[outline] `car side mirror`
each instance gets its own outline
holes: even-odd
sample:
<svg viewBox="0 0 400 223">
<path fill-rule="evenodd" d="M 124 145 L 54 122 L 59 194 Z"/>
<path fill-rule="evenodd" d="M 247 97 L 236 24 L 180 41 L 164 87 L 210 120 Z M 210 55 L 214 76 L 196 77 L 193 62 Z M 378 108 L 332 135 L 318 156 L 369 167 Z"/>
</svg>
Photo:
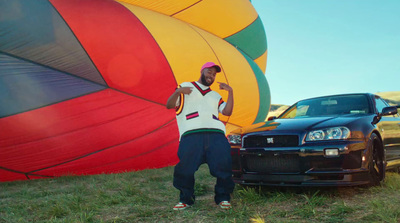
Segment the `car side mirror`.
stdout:
<svg viewBox="0 0 400 223">
<path fill-rule="evenodd" d="M 394 115 L 398 113 L 397 107 L 395 106 L 389 106 L 391 107 L 387 107 L 383 108 L 381 113 L 380 113 L 376 116 L 374 118 L 372 122 L 372 124 L 374 124 L 378 123 L 381 119 L 382 116 Z"/>
<path fill-rule="evenodd" d="M 276 116 L 271 116 L 270 118 L 269 116 L 267 120 L 270 121 L 271 121 L 277 118 Z"/>
<path fill-rule="evenodd" d="M 394 115 L 398 113 L 397 107 L 395 106 L 389 106 L 391 107 L 387 107 L 383 108 L 381 114 L 380 112 L 380 116 L 383 116 Z"/>
</svg>

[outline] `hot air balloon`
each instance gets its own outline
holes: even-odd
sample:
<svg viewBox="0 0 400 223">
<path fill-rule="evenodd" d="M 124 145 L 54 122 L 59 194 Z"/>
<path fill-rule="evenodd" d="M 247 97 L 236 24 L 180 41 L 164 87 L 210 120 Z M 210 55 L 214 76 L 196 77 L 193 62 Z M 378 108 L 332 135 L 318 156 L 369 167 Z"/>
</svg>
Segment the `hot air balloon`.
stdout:
<svg viewBox="0 0 400 223">
<path fill-rule="evenodd" d="M 265 120 L 270 106 L 270 91 L 264 74 L 266 66 L 267 46 L 264 28 L 258 15 L 249 0 L 161 0 L 157 1 L 143 0 L 15 0 L 0 2 L 0 181 L 11 181 L 71 175 L 114 173 L 152 168 L 160 168 L 176 164 L 179 135 L 174 112 L 165 108 L 166 100 L 180 82 L 198 80 L 201 65 L 210 60 L 220 65 L 222 70 L 215 81 L 227 83 L 234 88 L 235 106 L 232 117 L 219 117 L 226 124 L 228 133 L 236 128 Z M 211 86 L 226 99 L 227 93 Z"/>
</svg>

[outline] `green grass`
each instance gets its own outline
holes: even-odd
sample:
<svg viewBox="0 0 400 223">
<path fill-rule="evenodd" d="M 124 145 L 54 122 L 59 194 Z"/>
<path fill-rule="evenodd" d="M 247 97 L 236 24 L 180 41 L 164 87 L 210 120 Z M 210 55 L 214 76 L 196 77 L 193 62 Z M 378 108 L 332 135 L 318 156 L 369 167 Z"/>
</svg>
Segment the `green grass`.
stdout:
<svg viewBox="0 0 400 223">
<path fill-rule="evenodd" d="M 213 201 L 215 179 L 210 176 L 207 165 L 203 165 L 196 174 L 196 204 L 188 210 L 177 212 L 171 209 L 178 201 L 178 192 L 172 185 L 173 167 L 118 174 L 86 176 L 70 176 L 51 179 L 0 183 L 0 222 L 333 222 L 400 222 L 400 174 L 391 172 L 387 173 L 386 182 L 381 186 L 368 188 L 364 187 L 324 188 L 284 188 L 262 187 L 242 187 L 237 185 L 232 196 L 233 209 L 225 211 L 217 207 Z"/>
</svg>

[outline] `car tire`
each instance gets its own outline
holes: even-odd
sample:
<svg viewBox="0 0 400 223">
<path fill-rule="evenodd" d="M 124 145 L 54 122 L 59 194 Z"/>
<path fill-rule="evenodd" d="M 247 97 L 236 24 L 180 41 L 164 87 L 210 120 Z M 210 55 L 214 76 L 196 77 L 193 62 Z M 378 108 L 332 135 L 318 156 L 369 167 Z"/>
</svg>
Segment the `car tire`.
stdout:
<svg viewBox="0 0 400 223">
<path fill-rule="evenodd" d="M 376 186 L 380 185 L 383 181 L 385 177 L 385 167 L 384 163 L 385 157 L 383 149 L 382 142 L 378 136 L 374 133 L 372 133 L 368 142 L 370 155 L 368 169 L 369 169 L 370 183 L 371 186 Z"/>
</svg>

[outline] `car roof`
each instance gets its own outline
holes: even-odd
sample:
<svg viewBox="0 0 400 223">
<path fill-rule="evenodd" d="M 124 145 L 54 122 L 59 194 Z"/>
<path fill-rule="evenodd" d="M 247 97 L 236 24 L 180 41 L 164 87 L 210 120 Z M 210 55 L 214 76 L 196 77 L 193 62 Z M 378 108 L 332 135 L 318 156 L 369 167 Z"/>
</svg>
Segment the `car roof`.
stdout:
<svg viewBox="0 0 400 223">
<path fill-rule="evenodd" d="M 323 98 L 328 97 L 346 96 L 355 95 L 363 95 L 371 97 L 380 98 L 380 96 L 370 93 L 348 93 L 344 94 L 340 94 L 328 95 L 315 97 L 299 100 L 298 102 L 307 100 Z"/>
</svg>

